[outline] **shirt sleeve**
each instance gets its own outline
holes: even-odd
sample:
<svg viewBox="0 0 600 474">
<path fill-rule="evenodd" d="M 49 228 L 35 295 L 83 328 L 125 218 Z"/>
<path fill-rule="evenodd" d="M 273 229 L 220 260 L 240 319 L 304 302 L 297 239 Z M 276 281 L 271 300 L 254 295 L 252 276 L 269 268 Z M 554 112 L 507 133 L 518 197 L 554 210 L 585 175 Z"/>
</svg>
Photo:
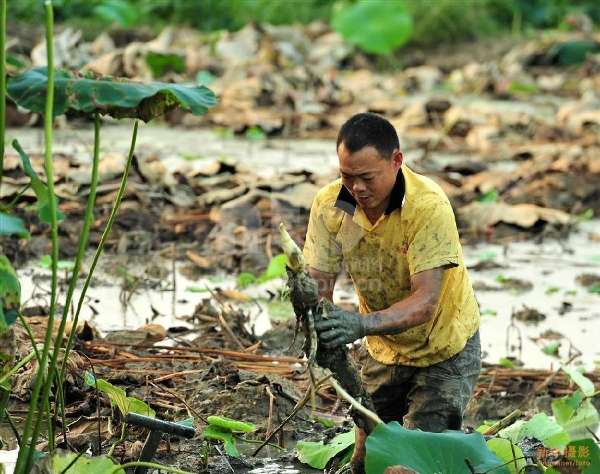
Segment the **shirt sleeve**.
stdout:
<svg viewBox="0 0 600 474">
<path fill-rule="evenodd" d="M 408 245 L 407 257 L 410 274 L 413 275 L 428 270 L 445 266 L 458 266 L 460 261 L 460 243 L 454 214 L 451 206 L 448 201 L 436 197 L 431 199 L 418 213 L 416 219 L 411 227 L 410 238 Z"/>
<path fill-rule="evenodd" d="M 342 251 L 340 243 L 336 239 L 336 232 L 332 225 L 332 216 L 328 216 L 328 210 L 317 195 L 311 207 L 310 215 L 303 253 L 307 264 L 314 269 L 327 273 L 337 274 L 340 272 L 342 263 Z"/>
</svg>

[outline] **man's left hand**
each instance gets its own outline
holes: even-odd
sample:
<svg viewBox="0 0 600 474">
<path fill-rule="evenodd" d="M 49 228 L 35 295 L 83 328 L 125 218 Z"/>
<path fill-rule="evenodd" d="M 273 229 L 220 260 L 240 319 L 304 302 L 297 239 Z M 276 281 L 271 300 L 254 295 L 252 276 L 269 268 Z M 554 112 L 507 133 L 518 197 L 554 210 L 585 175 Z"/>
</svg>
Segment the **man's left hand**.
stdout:
<svg viewBox="0 0 600 474">
<path fill-rule="evenodd" d="M 333 349 L 355 341 L 365 336 L 365 328 L 363 322 L 363 318 L 360 314 L 355 312 L 343 310 L 335 306 L 334 309 L 327 314 L 327 317 L 315 322 L 315 327 L 320 341 L 325 348 L 329 349 Z"/>
</svg>

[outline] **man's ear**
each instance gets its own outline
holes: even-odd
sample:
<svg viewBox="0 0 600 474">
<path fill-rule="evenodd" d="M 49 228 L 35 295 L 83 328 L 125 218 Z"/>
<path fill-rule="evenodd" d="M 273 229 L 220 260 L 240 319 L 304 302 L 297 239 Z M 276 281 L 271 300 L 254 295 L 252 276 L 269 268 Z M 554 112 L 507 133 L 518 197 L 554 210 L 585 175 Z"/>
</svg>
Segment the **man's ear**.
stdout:
<svg viewBox="0 0 600 474">
<path fill-rule="evenodd" d="M 395 167 L 398 169 L 400 168 L 403 162 L 403 155 L 401 151 L 397 149 L 395 149 L 392 153 L 392 161 Z"/>
</svg>

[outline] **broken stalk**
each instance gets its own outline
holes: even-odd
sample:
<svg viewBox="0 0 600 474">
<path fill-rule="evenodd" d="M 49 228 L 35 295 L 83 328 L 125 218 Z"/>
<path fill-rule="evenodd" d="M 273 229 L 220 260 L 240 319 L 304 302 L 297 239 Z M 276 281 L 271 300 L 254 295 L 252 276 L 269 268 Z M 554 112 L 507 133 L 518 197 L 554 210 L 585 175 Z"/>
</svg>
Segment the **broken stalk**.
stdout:
<svg viewBox="0 0 600 474">
<path fill-rule="evenodd" d="M 319 301 L 318 286 L 316 281 L 308 274 L 302 253 L 281 222 L 280 228 L 282 247 L 288 259 L 287 273 L 291 299 L 294 310 L 305 336 L 305 345 L 304 350 L 307 355 L 309 366 L 314 362 L 321 367 L 330 370 L 335 378 L 350 396 L 355 399 L 368 410 L 373 411 L 373 404 L 370 396 L 362 384 L 359 372 L 349 355 L 346 346 L 330 350 L 319 347 L 317 334 L 314 328 L 314 322 L 327 317 L 327 313 L 333 308 L 333 304 L 327 300 Z M 354 422 L 368 433 L 372 431 L 376 424 L 374 420 L 360 411 L 353 410 L 352 415 Z"/>
</svg>

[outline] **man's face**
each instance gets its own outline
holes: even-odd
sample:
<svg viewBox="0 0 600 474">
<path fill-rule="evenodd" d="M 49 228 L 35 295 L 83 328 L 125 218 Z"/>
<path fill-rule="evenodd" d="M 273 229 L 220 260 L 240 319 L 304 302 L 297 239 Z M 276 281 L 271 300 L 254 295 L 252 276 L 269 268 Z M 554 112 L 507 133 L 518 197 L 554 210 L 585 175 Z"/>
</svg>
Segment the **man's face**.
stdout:
<svg viewBox="0 0 600 474">
<path fill-rule="evenodd" d="M 393 152 L 391 159 L 382 158 L 376 148 L 369 146 L 352 153 L 347 150 L 343 141 L 338 148 L 339 167 L 343 184 L 365 211 L 384 211 L 389 202 L 389 196 L 394 186 L 397 173 L 401 166 L 403 158 L 399 149 Z"/>
</svg>

